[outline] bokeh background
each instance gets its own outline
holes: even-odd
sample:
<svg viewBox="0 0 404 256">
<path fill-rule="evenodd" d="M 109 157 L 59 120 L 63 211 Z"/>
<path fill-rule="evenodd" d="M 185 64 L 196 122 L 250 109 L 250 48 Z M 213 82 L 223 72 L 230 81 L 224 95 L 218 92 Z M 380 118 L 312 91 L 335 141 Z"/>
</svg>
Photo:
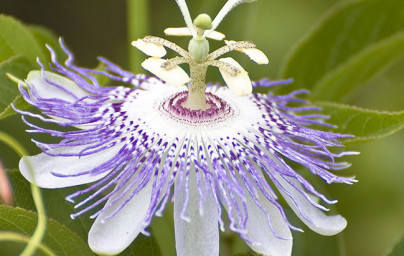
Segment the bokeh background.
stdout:
<svg viewBox="0 0 404 256">
<path fill-rule="evenodd" d="M 347 256 L 383 256 L 404 232 L 404 130 L 391 136 L 372 142 L 349 145 L 349 150 L 361 151 L 361 156 L 348 158 L 354 165 L 343 174 L 356 176 L 360 182 L 352 186 L 342 185 L 331 185 L 326 188 L 331 197 L 340 199 L 336 209 L 349 221 L 348 228 L 337 238 L 344 243 Z M 0 13 L 11 15 L 26 23 L 44 26 L 63 38 L 76 57 L 76 62 L 82 66 L 93 67 L 97 65 L 96 56 L 103 56 L 128 69 L 129 42 L 137 38 L 128 38 L 126 19 L 126 0 L 1 0 Z M 235 56 L 243 65 L 253 79 L 267 78 L 278 79 L 279 67 L 292 46 L 311 28 L 328 9 L 341 0 L 261 0 L 254 4 L 238 6 L 217 29 L 226 34 L 227 38 L 234 40 L 251 40 L 269 56 L 270 62 L 268 66 L 256 66 L 243 56 Z M 404 58 L 367 84 L 349 103 L 354 105 L 372 109 L 391 111 L 404 111 Z M 172 26 L 184 26 L 182 16 L 173 0 L 149 0 L 149 35 L 164 36 L 163 29 Z M 170 217 L 170 209 L 166 210 L 164 218 L 155 218 L 153 224 L 153 232 L 158 240 L 164 255 L 174 255 L 173 226 Z M 30 153 L 38 152 L 24 131 L 25 127 L 21 121 L 20 116 L 15 115 L 0 121 L 0 130 L 11 134 L 20 142 L 27 146 Z M 210 13 L 214 17 L 226 0 L 189 0 L 188 4 L 193 17 L 202 12 Z M 0 157 L 5 166 L 11 169 L 17 167 L 18 159 L 13 152 L 0 143 Z M 208 78 L 213 81 L 221 81 L 219 75 L 212 69 Z M 246 250 L 241 241 L 236 241 L 236 252 Z M 172 38 L 179 44 L 186 48 L 187 40 Z M 324 250 L 324 255 L 332 255 Z M 312 244 L 314 251 L 317 244 Z"/>
</svg>

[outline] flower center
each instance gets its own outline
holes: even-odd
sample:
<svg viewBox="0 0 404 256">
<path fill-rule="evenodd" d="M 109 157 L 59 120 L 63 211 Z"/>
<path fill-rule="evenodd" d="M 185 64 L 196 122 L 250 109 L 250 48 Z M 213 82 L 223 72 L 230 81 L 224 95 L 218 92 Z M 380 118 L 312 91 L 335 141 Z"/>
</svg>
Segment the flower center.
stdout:
<svg viewBox="0 0 404 256">
<path fill-rule="evenodd" d="M 219 125 L 237 114 L 237 108 L 211 92 L 206 92 L 205 96 L 207 108 L 204 110 L 199 109 L 197 110 L 192 110 L 185 106 L 188 96 L 188 91 L 181 91 L 183 92 L 178 92 L 166 98 L 157 105 L 159 112 L 170 119 L 182 124 L 186 124 L 194 127 L 207 126 L 211 127 Z"/>
</svg>

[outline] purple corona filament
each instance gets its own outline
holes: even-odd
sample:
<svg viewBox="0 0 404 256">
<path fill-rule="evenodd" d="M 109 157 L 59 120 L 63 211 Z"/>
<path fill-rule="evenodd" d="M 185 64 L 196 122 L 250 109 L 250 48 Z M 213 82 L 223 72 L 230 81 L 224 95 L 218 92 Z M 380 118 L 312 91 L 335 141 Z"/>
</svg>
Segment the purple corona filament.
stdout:
<svg viewBox="0 0 404 256">
<path fill-rule="evenodd" d="M 339 151 L 335 154 L 329 149 L 343 146 L 338 140 L 352 136 L 311 129 L 309 125 L 321 125 L 328 128 L 333 126 L 323 122 L 326 116 L 311 112 L 321 110 L 296 97 L 309 92 L 302 90 L 279 96 L 268 94 L 251 94 L 244 96 L 235 96 L 226 88 L 219 85 L 208 85 L 206 91 L 206 102 L 209 108 L 205 110 L 191 110 L 183 106 L 188 94 L 186 87 L 173 87 L 157 78 L 127 72 L 105 59 L 99 58 L 106 66 L 106 71 L 96 71 L 75 66 L 73 62 L 73 55 L 61 44 L 68 57 L 63 66 L 57 61 L 55 52 L 49 48 L 52 55 L 52 73 L 44 70 L 31 72 L 23 85 L 19 85 L 20 92 L 27 102 L 40 110 L 41 114 L 15 109 L 23 115 L 23 120 L 30 128 L 29 133 L 44 133 L 61 139 L 58 143 L 33 141 L 44 153 L 30 157 L 24 157 L 20 164 L 21 171 L 26 178 L 44 188 L 59 188 L 91 183 L 88 187 L 67 196 L 67 201 L 76 203 L 77 212 L 72 214 L 72 219 L 89 212 L 96 220 L 89 235 L 89 242 L 93 249 L 102 241 L 99 234 L 109 222 L 113 223 L 114 219 L 127 220 L 134 230 L 127 239 L 130 244 L 139 232 L 145 233 L 154 215 L 161 215 L 170 199 L 174 203 L 176 232 L 187 232 L 187 225 L 200 217 L 205 224 L 204 216 L 218 228 L 224 230 L 226 226 L 223 216 L 226 211 L 229 229 L 239 233 L 256 252 L 268 253 L 266 238 L 275 246 L 286 248 L 292 240 L 290 230 L 301 230 L 290 223 L 278 198 L 282 195 L 292 209 L 307 226 L 320 234 L 333 235 L 345 228 L 346 220 L 340 216 L 327 216 L 322 212 L 328 210 L 325 205 L 337 203 L 319 192 L 298 172 L 291 167 L 290 162 L 305 168 L 328 183 L 341 183 L 350 184 L 356 181 L 351 177 L 342 177 L 332 173 L 350 165 L 336 160 L 342 156 L 357 153 Z M 95 73 L 120 83 L 129 83 L 134 87 L 101 87 L 95 77 Z M 293 80 L 273 81 L 266 79 L 252 83 L 254 87 L 270 87 L 287 84 Z M 68 130 L 42 128 L 41 122 L 55 124 Z M 29 161 L 35 177 L 31 177 L 28 166 Z"/>
</svg>

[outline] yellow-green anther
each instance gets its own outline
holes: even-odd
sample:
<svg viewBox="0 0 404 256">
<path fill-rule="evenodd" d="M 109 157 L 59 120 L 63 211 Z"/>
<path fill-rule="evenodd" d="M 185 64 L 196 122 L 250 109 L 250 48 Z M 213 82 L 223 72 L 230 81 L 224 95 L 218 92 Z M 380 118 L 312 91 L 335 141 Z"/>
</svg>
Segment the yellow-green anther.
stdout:
<svg viewBox="0 0 404 256">
<path fill-rule="evenodd" d="M 204 30 L 208 30 L 212 28 L 212 21 L 211 17 L 207 14 L 204 13 L 199 15 L 195 18 L 194 23 L 195 27 Z"/>
</svg>

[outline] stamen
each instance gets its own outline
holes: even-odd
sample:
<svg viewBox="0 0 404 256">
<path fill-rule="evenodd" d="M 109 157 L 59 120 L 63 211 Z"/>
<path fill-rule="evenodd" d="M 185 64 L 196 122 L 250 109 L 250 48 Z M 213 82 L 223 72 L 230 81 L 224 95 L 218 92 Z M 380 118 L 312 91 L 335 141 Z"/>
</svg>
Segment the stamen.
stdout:
<svg viewBox="0 0 404 256">
<path fill-rule="evenodd" d="M 147 59 L 141 64 L 143 68 L 149 71 L 168 83 L 175 86 L 181 86 L 189 82 L 190 79 L 188 75 L 182 68 L 177 65 L 168 70 L 168 69 L 162 67 L 165 62 L 166 64 L 166 60 L 154 57 L 152 57 Z"/>
<path fill-rule="evenodd" d="M 229 74 L 232 76 L 236 76 L 241 73 L 241 71 L 237 66 L 230 63 L 219 60 L 213 60 L 209 61 L 206 61 L 204 64 L 207 66 L 214 66 L 224 70 Z"/>
<path fill-rule="evenodd" d="M 165 56 L 167 52 L 162 44 L 147 42 L 141 39 L 139 39 L 137 40 L 132 42 L 131 44 L 138 49 L 144 53 L 150 56 L 155 57 L 161 57 Z"/>
<path fill-rule="evenodd" d="M 225 34 L 222 33 L 217 31 L 213 31 L 211 32 L 207 35 L 205 35 L 205 37 L 211 39 L 219 41 L 221 41 L 225 38 Z"/>
<path fill-rule="evenodd" d="M 170 70 L 181 64 L 188 63 L 190 62 L 190 59 L 188 58 L 179 57 L 175 57 L 168 60 L 162 64 L 162 68 L 167 69 L 165 70 Z"/>
<path fill-rule="evenodd" d="M 209 54 L 208 58 L 209 60 L 213 60 L 229 52 L 236 50 L 244 49 L 255 48 L 256 46 L 253 42 L 247 41 L 242 41 L 238 42 L 232 41 L 225 41 L 227 45 L 220 48 Z M 232 42 L 230 43 L 227 42 Z"/>
<path fill-rule="evenodd" d="M 255 48 L 255 46 L 253 47 L 247 47 L 239 46 L 241 47 L 234 49 L 241 52 L 245 54 L 252 60 L 258 64 L 268 64 L 269 61 L 266 55 L 260 50 Z M 231 41 L 225 41 L 226 44 L 230 46 L 231 45 L 235 45 L 241 42 Z"/>
<path fill-rule="evenodd" d="M 169 36 L 193 36 L 187 27 L 169 27 L 164 30 L 164 33 Z"/>
<path fill-rule="evenodd" d="M 188 58 L 189 58 L 189 53 L 185 50 L 179 46 L 165 39 L 153 36 L 147 36 L 141 40 L 148 43 L 159 44 L 164 46 L 176 52 L 183 57 Z"/>
<path fill-rule="evenodd" d="M 247 72 L 242 68 L 240 64 L 233 59 L 229 57 L 230 58 L 223 58 L 218 61 L 225 63 L 226 63 L 235 67 L 241 71 L 235 76 L 228 72 L 228 70 L 222 67 L 219 67 L 220 72 L 227 85 L 230 89 L 235 95 L 246 95 L 251 93 L 252 91 L 252 84 Z"/>
</svg>

